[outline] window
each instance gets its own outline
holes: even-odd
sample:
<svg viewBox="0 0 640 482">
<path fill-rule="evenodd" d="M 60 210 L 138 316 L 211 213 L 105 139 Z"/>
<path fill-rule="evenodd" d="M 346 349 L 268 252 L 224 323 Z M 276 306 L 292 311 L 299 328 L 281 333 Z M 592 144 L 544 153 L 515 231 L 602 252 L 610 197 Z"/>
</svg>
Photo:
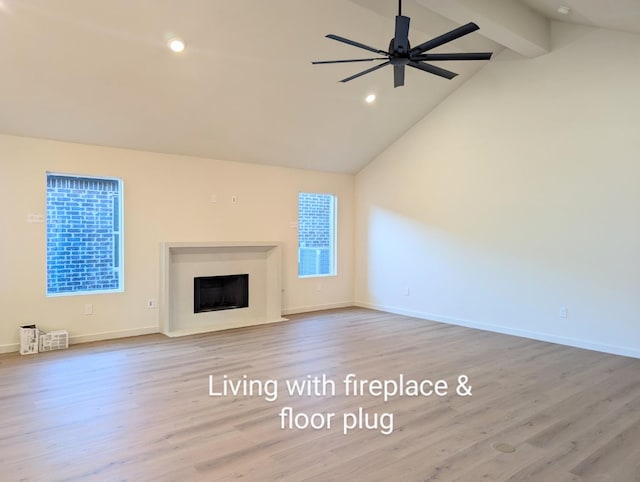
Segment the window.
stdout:
<svg viewBox="0 0 640 482">
<path fill-rule="evenodd" d="M 111 178 L 99 178 L 47 173 L 47 295 L 51 296 L 60 295 L 123 291 L 122 181 Z"/>
<path fill-rule="evenodd" d="M 299 193 L 298 206 L 298 271 L 300 277 L 336 275 L 336 236 L 337 200 L 336 196 L 329 194 Z"/>
</svg>

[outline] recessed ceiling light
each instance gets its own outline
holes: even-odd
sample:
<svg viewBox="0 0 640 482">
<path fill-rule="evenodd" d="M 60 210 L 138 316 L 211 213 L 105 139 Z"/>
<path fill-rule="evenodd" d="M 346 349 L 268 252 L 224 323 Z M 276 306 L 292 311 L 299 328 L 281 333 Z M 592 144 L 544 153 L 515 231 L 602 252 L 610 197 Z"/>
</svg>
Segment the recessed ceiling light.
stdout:
<svg viewBox="0 0 640 482">
<path fill-rule="evenodd" d="M 376 97 L 376 95 L 374 94 L 369 94 L 365 99 L 366 102 L 369 103 L 373 103 L 375 101 Z"/>
<path fill-rule="evenodd" d="M 568 6 L 564 6 L 564 5 L 557 8 L 558 13 L 559 13 L 563 15 L 567 15 L 570 13 L 570 9 Z"/>
<path fill-rule="evenodd" d="M 186 45 L 184 41 L 180 38 L 176 37 L 170 38 L 167 44 L 170 50 L 177 53 L 181 52 L 185 49 Z"/>
</svg>

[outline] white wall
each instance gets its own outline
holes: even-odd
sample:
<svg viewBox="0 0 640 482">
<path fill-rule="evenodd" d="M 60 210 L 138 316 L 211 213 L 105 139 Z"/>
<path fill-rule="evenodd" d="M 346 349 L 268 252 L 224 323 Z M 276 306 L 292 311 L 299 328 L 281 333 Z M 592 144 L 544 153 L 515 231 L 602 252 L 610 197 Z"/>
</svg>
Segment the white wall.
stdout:
<svg viewBox="0 0 640 482">
<path fill-rule="evenodd" d="M 553 52 L 534 59 L 520 59 L 507 52 L 491 62 L 356 177 L 356 304 L 432 319 L 640 357 L 640 90 L 640 35 L 554 24 L 552 28 Z M 568 318 L 559 318 L 560 307 L 568 308 Z"/>
<path fill-rule="evenodd" d="M 159 311 L 146 308 L 147 298 L 159 299 L 159 243 L 163 241 L 275 241 L 283 243 L 283 311 L 287 313 L 339 306 L 350 305 L 353 299 L 353 202 L 354 176 L 239 163 L 7 136 L 0 136 L 0 217 L 2 225 L 0 240 L 0 351 L 17 350 L 19 325 L 36 322 L 44 330 L 67 329 L 75 342 L 158 331 Z M 125 229 L 125 293 L 46 298 L 46 224 L 27 224 L 27 214 L 44 214 L 46 207 L 46 171 L 118 177 L 124 180 Z M 302 279 L 297 278 L 297 230 L 290 224 L 297 222 L 297 194 L 301 191 L 335 193 L 339 200 L 338 250 L 340 254 L 337 277 Z M 85 303 L 93 303 L 93 315 L 83 315 Z M 214 192 L 218 197 L 218 203 L 209 202 Z M 237 195 L 238 204 L 231 204 L 231 195 Z"/>
</svg>

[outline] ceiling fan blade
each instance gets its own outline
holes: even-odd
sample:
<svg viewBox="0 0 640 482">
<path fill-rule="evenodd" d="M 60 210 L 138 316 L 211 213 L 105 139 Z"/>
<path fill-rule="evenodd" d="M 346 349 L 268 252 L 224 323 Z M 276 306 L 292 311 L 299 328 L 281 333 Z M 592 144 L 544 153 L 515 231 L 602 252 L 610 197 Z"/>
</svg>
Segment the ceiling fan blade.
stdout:
<svg viewBox="0 0 640 482">
<path fill-rule="evenodd" d="M 363 49 L 379 54 L 383 55 L 387 55 L 388 53 L 384 51 L 380 50 L 352 40 L 332 34 L 329 34 L 325 37 L 334 40 L 341 42 Z"/>
<path fill-rule="evenodd" d="M 369 69 L 363 71 L 351 76 L 341 80 L 340 82 L 347 82 L 354 79 L 381 68 L 385 66 L 390 64 L 390 62 L 388 61 L 383 63 Z"/>
<path fill-rule="evenodd" d="M 417 69 L 440 76 L 446 78 L 450 80 L 459 74 L 429 64 L 413 61 L 409 61 L 408 65 Z"/>
<path fill-rule="evenodd" d="M 473 53 L 436 53 L 416 55 L 411 57 L 411 60 L 418 61 L 444 61 L 467 60 L 487 60 L 491 59 L 492 53 L 490 52 L 477 52 Z"/>
<path fill-rule="evenodd" d="M 410 21 L 410 18 L 405 16 L 396 16 L 395 33 L 393 43 L 393 52 L 396 53 L 406 54 L 409 50 L 409 41 L 408 37 Z"/>
<path fill-rule="evenodd" d="M 415 47 L 410 50 L 410 55 L 416 55 L 444 44 L 452 41 L 475 31 L 479 29 L 478 25 L 472 22 L 469 23 L 444 34 L 434 38 Z"/>
<path fill-rule="evenodd" d="M 318 64 L 324 64 L 343 63 L 358 62 L 362 62 L 380 60 L 387 60 L 387 58 L 385 57 L 381 57 L 377 58 L 355 59 L 336 60 L 324 61 L 312 61 L 311 63 L 315 65 Z"/>
<path fill-rule="evenodd" d="M 405 76 L 405 65 L 394 65 L 394 88 L 405 85 L 404 84 Z"/>
</svg>

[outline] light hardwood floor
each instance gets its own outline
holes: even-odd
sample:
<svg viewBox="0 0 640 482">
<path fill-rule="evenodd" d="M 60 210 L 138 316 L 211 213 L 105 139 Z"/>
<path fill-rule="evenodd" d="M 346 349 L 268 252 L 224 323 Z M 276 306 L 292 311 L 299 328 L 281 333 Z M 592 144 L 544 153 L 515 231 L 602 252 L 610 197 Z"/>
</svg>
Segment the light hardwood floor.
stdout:
<svg viewBox="0 0 640 482">
<path fill-rule="evenodd" d="M 291 316 L 291 322 L 174 339 L 158 335 L 74 346 L 69 350 L 22 357 L 16 354 L 0 356 L 0 480 L 148 481 L 288 480 L 403 481 L 640 481 L 640 360 L 430 322 L 358 308 Z M 343 380 L 351 372 L 359 379 L 442 379 L 450 383 L 448 396 L 394 396 L 385 403 L 380 396 L 345 396 Z M 278 400 L 270 402 L 259 396 L 210 396 L 209 375 L 214 375 L 213 392 L 221 391 L 224 374 L 231 380 L 278 380 Z M 294 414 L 335 413 L 331 429 L 280 429 L 280 410 L 291 406 Z M 336 382 L 336 396 L 288 396 L 285 380 L 303 380 L 324 375 Z M 357 413 L 360 407 L 370 415 L 393 414 L 393 432 L 385 436 L 382 427 L 355 429 L 343 435 L 343 414 Z M 473 396 L 462 397 L 455 392 L 459 375 L 468 375 Z"/>
</svg>

